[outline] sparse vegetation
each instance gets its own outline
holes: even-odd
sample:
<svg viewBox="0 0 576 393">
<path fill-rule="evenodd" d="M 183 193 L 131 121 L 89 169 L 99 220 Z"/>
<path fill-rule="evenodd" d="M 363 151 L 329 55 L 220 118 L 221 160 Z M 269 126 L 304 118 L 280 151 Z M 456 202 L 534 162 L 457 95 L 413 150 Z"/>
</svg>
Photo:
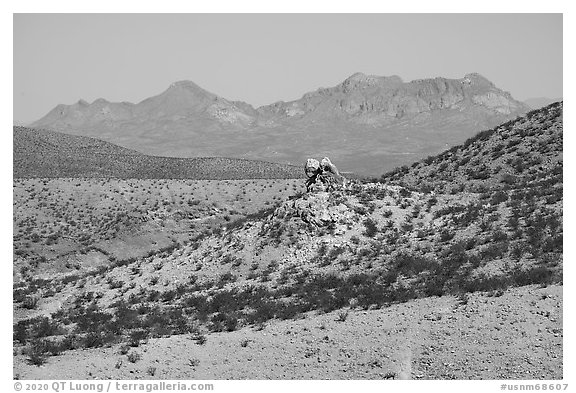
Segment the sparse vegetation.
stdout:
<svg viewBox="0 0 576 393">
<path fill-rule="evenodd" d="M 339 312 L 338 311 L 337 321 L 341 322 L 345 322 L 348 317 L 348 311 L 344 310 Z"/>
<path fill-rule="evenodd" d="M 133 351 L 127 355 L 127 360 L 131 363 L 137 363 L 141 358 L 141 357 L 140 353 Z"/>
</svg>

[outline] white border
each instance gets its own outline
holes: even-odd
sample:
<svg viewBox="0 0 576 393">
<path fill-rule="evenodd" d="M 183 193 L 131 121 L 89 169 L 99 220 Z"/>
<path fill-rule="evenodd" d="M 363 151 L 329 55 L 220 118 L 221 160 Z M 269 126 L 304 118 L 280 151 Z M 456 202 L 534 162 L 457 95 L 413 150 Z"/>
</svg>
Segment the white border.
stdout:
<svg viewBox="0 0 576 393">
<path fill-rule="evenodd" d="M 17 1 L 11 0 L 2 2 L 2 11 L 0 23 L 3 58 L 2 109 L 2 168 L 2 232 L 0 239 L 0 246 L 5 253 L 0 285 L 2 292 L 0 297 L 3 311 L 12 315 L 11 251 L 12 247 L 12 140 L 11 133 L 12 113 L 12 55 L 13 13 L 38 13 L 69 12 L 90 13 L 95 12 L 118 13 L 165 13 L 169 12 L 212 13 L 296 13 L 456 13 L 476 13 L 481 12 L 496 13 L 564 13 L 564 70 L 564 97 L 569 99 L 565 105 L 565 151 L 571 153 L 574 148 L 574 132 L 572 119 L 571 96 L 573 79 L 571 70 L 575 70 L 573 56 L 574 42 L 567 37 L 576 37 L 574 33 L 573 1 L 522 1 L 484 0 L 476 2 L 466 2 L 461 0 L 371 1 L 324 2 L 307 0 L 293 0 L 278 2 L 266 0 L 235 1 L 231 0 L 195 1 L 139 1 L 99 0 L 88 3 L 76 0 L 27 0 Z M 494 381 L 306 381 L 284 382 L 272 381 L 244 382 L 215 381 L 219 391 L 269 391 L 274 388 L 283 391 L 296 389 L 310 391 L 320 388 L 341 391 L 361 388 L 370 391 L 420 391 L 424 389 L 440 389 L 445 392 L 461 392 L 465 390 L 473 392 L 498 391 L 500 382 Z M 573 351 L 574 319 L 570 312 L 574 295 L 571 285 L 567 285 L 565 289 L 564 338 L 564 383 L 573 381 L 569 370 L 574 370 Z M 2 322 L 2 362 L 0 383 L 9 391 L 13 391 L 12 372 L 12 350 L 11 339 L 12 317 Z M 574 201 L 573 177 L 574 161 L 570 153 L 565 158 L 565 201 Z M 569 202 L 564 207 L 564 223 L 565 239 L 576 239 L 573 229 L 574 219 L 574 209 Z M 565 281 L 571 284 L 574 270 L 572 261 L 573 249 L 567 240 L 565 247 Z"/>
</svg>

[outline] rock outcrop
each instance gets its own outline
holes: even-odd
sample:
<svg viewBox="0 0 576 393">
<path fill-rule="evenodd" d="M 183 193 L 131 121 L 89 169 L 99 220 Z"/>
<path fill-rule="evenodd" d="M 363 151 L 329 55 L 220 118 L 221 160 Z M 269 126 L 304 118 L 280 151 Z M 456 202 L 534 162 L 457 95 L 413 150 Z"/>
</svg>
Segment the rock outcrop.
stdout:
<svg viewBox="0 0 576 393">
<path fill-rule="evenodd" d="M 306 224 L 315 227 L 334 227 L 350 225 L 354 222 L 354 219 L 357 214 L 347 205 L 345 196 L 343 191 L 328 192 L 326 191 L 318 191 L 320 192 L 307 193 L 297 198 L 288 200 L 278 207 L 269 219 L 268 226 L 273 228 L 275 223 L 281 223 L 284 228 L 292 226 L 295 228 L 302 228 L 302 224 Z"/>
<path fill-rule="evenodd" d="M 333 191 L 340 187 L 344 186 L 345 179 L 339 172 L 336 166 L 332 163 L 328 157 L 324 157 L 320 163 L 315 159 L 308 159 L 305 165 L 304 170 L 307 177 L 306 186 L 308 192 L 313 191 Z"/>
<path fill-rule="evenodd" d="M 304 197 L 293 202 L 293 208 L 297 215 L 306 223 L 319 227 L 333 224 L 350 219 L 353 214 L 345 204 L 335 203 L 331 202 L 330 193 L 326 192 L 320 192 L 311 197 Z"/>
</svg>

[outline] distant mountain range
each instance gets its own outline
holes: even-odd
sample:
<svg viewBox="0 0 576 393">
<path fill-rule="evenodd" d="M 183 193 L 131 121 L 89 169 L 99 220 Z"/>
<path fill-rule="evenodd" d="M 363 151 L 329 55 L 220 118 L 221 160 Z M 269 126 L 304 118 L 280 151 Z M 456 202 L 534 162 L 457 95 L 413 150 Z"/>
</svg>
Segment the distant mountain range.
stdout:
<svg viewBox="0 0 576 393">
<path fill-rule="evenodd" d="M 15 126 L 13 130 L 13 178 L 87 178 L 100 177 L 162 179 L 250 179 L 273 178 L 298 178 L 304 176 L 302 168 L 289 165 L 252 160 L 213 157 L 191 158 L 156 157 L 147 155 L 90 137 L 74 136 L 46 130 L 41 130 Z"/>
<path fill-rule="evenodd" d="M 527 112 L 530 108 L 479 74 L 469 74 L 459 79 L 436 78 L 403 82 L 399 76 L 383 77 L 356 73 L 336 86 L 307 93 L 296 101 L 280 102 L 256 108 L 244 102 L 228 100 L 207 91 L 190 81 L 176 82 L 162 93 L 136 104 L 126 102 L 112 103 L 102 99 L 89 103 L 82 100 L 72 105 L 59 105 L 31 126 L 102 139 L 143 153 L 161 156 L 190 157 L 215 156 L 255 159 L 300 165 L 306 158 L 328 156 L 344 171 L 378 175 L 399 165 L 410 163 L 460 143 L 481 130 L 490 128 Z"/>
</svg>

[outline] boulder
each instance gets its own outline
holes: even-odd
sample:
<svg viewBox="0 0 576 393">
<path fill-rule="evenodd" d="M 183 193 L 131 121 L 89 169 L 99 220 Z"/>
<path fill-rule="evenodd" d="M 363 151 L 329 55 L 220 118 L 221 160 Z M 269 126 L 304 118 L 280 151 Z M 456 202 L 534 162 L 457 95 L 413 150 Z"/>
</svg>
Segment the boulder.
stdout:
<svg viewBox="0 0 576 393">
<path fill-rule="evenodd" d="M 320 163 L 317 159 L 308 158 L 304 168 L 306 176 L 310 178 L 316 175 L 320 168 Z"/>
<path fill-rule="evenodd" d="M 306 223 L 316 227 L 324 227 L 337 224 L 342 225 L 351 224 L 354 222 L 353 217 L 356 213 L 349 208 L 346 204 L 341 202 L 342 193 L 338 199 L 339 192 L 322 192 L 318 192 L 305 194 L 297 198 L 285 202 L 277 208 L 270 218 L 270 224 L 277 221 L 281 221 L 284 226 L 289 225 L 292 219 Z"/>
<path fill-rule="evenodd" d="M 307 191 L 333 191 L 343 186 L 345 179 L 339 172 L 336 166 L 332 163 L 328 157 L 324 157 L 320 163 L 315 159 L 308 159 L 305 165 L 305 172 L 308 179 L 306 182 Z"/>
</svg>

